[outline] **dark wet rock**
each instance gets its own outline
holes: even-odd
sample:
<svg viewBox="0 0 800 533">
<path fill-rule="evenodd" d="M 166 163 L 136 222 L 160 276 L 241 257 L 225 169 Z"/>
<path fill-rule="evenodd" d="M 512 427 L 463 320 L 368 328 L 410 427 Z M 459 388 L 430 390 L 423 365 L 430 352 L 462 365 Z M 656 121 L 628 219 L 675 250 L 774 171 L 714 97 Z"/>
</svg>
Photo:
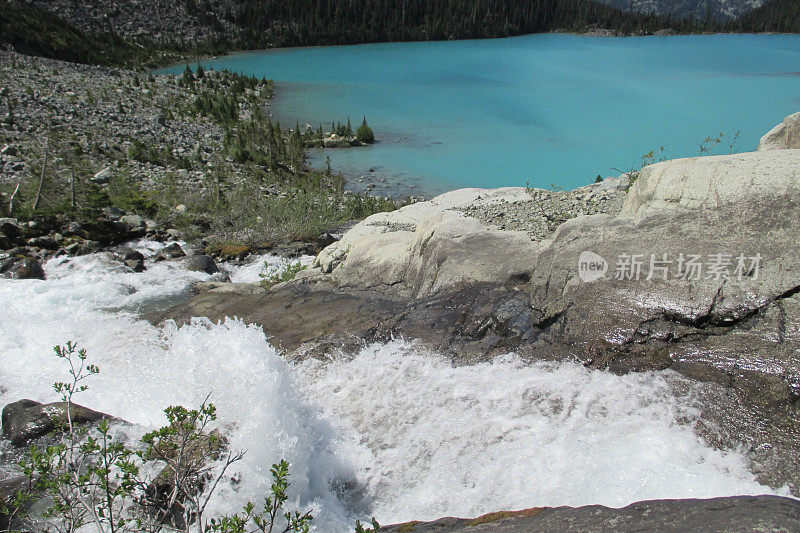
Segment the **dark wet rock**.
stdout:
<svg viewBox="0 0 800 533">
<path fill-rule="evenodd" d="M 131 228 L 117 221 L 113 221 L 109 219 L 98 219 L 93 221 L 85 223 L 80 234 L 84 239 L 96 241 L 103 246 L 108 246 L 125 242 L 145 236 L 146 231 L 143 227 Z"/>
<path fill-rule="evenodd" d="M 193 256 L 188 256 L 182 261 L 185 269 L 191 271 L 204 272 L 208 274 L 213 274 L 219 272 L 219 268 L 213 259 L 207 255 L 191 255 Z"/>
<path fill-rule="evenodd" d="M 33 439 L 44 436 L 68 425 L 67 406 L 66 402 L 56 402 L 48 404 L 43 404 L 32 400 L 25 399 L 6 405 L 2 410 L 2 421 L 3 437 L 9 439 L 14 446 L 23 446 Z M 95 411 L 73 403 L 70 410 L 73 424 L 82 424 L 95 422 L 104 419 L 114 419 L 109 415 Z"/>
<path fill-rule="evenodd" d="M 0 528 L 4 531 L 8 531 L 10 527 L 9 513 L 14 501 L 16 491 L 23 489 L 28 481 L 28 477 L 20 474 L 12 474 L 0 479 Z"/>
<path fill-rule="evenodd" d="M 317 253 L 328 246 L 336 242 L 341 239 L 341 235 L 334 235 L 327 232 L 320 235 L 314 242 L 314 246 L 318 249 Z"/>
<path fill-rule="evenodd" d="M 155 261 L 162 261 L 171 259 L 175 259 L 186 256 L 186 254 L 179 244 L 175 243 L 172 243 L 159 250 L 156 254 L 154 258 Z"/>
<path fill-rule="evenodd" d="M 125 265 L 132 269 L 136 273 L 142 272 L 146 269 L 142 260 L 134 259 L 129 259 L 124 261 Z"/>
<path fill-rule="evenodd" d="M 12 279 L 34 279 L 45 280 L 45 273 L 39 261 L 31 257 L 12 256 L 4 260 L 0 260 L 0 276 Z"/>
<path fill-rule="evenodd" d="M 27 246 L 37 248 L 48 250 L 55 250 L 59 248 L 59 243 L 54 237 L 49 235 L 44 236 L 31 238 L 27 240 Z"/>
<path fill-rule="evenodd" d="M 0 154 L 8 156 L 16 156 L 18 152 L 16 146 L 12 145 L 6 145 L 1 149 L 0 150 Z"/>
<path fill-rule="evenodd" d="M 671 532 L 743 532 L 764 531 L 789 533 L 800 530 L 800 501 L 776 496 L 738 496 L 709 499 L 655 500 L 638 502 L 620 509 L 616 509 L 597 505 L 580 507 L 533 508 L 524 511 L 491 513 L 475 519 L 445 518 L 431 522 L 414 522 L 382 527 L 379 531 L 390 533 L 455 533 L 459 532 L 480 533 L 498 532 L 509 533 L 521 533 L 538 532 L 542 533 L 595 532 L 635 532 L 648 531 Z"/>
<path fill-rule="evenodd" d="M 250 283 L 245 285 L 259 290 L 238 290 L 239 283 L 219 286 L 212 285 L 188 302 L 150 318 L 156 322 L 170 317 L 183 324 L 195 316 L 205 316 L 217 321 L 228 316 L 238 316 L 246 322 L 263 326 L 281 347 L 290 351 L 303 351 L 320 344 L 332 344 L 349 339 L 387 340 L 393 335 L 423 339 L 433 348 L 465 362 L 485 360 L 519 345 L 524 337 L 536 334 L 532 330 L 535 316 L 526 305 L 526 294 L 514 288 L 480 285 L 464 288 L 457 292 L 412 302 L 403 298 L 390 296 L 373 291 L 345 292 L 330 284 L 282 284 L 268 291 Z"/>
<path fill-rule="evenodd" d="M 124 263 L 135 272 L 141 272 L 145 270 L 144 262 L 145 258 L 143 254 L 138 251 L 132 250 L 127 252 L 124 256 Z"/>
<path fill-rule="evenodd" d="M 6 249 L 11 247 L 16 243 L 22 232 L 19 224 L 16 219 L 10 218 L 0 218 L 0 249 Z"/>
</svg>

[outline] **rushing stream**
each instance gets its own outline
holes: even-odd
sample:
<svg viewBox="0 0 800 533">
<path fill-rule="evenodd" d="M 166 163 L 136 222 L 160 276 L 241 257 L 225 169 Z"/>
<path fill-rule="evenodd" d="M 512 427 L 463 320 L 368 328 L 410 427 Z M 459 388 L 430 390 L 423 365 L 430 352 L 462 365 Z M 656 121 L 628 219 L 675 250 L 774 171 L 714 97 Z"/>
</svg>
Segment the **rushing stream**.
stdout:
<svg viewBox="0 0 800 533">
<path fill-rule="evenodd" d="M 198 406 L 209 393 L 219 412 L 219 421 L 233 448 L 247 450 L 244 460 L 236 465 L 238 483 L 221 487 L 211 512 L 237 512 L 246 500 L 260 501 L 268 485 L 269 465 L 283 457 L 291 462 L 291 500 L 294 505 L 314 508 L 316 531 L 351 531 L 356 518 L 375 516 L 381 523 L 454 515 L 469 516 L 500 509 L 555 505 L 604 504 L 618 506 L 642 499 L 773 493 L 770 488 L 757 484 L 741 452 L 714 450 L 697 437 L 692 426 L 698 415 L 692 388 L 671 372 L 618 376 L 569 363 L 524 365 L 512 354 L 476 366 L 454 367 L 439 355 L 425 353 L 408 340 L 368 345 L 356 357 L 288 364 L 260 328 L 231 319 L 217 325 L 201 319 L 180 328 L 171 323 L 158 328 L 137 317 L 137 310 L 187 294 L 194 282 L 213 277 L 180 269 L 177 263 L 147 263 L 148 270 L 136 275 L 105 253 L 75 258 L 54 258 L 45 264 L 48 281 L 0 281 L 0 404 L 26 398 L 41 401 L 58 400 L 51 384 L 66 374 L 53 354 L 52 346 L 76 340 L 101 370 L 77 402 L 151 428 L 164 422 L 161 410 L 171 404 Z M 278 258 L 266 257 L 228 272 L 235 281 L 256 281 L 264 259 L 278 266 Z M 151 257 L 158 244 L 141 242 L 137 247 Z"/>
</svg>

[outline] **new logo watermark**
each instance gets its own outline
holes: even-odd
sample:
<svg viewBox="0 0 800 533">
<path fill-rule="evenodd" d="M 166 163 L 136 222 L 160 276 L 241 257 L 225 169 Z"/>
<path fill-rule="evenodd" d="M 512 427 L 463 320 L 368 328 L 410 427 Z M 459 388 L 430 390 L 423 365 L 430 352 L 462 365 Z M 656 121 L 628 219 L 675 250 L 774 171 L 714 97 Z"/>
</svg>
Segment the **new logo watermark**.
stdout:
<svg viewBox="0 0 800 533">
<path fill-rule="evenodd" d="M 587 282 L 593 282 L 604 278 L 608 270 L 608 262 L 601 256 L 591 251 L 583 251 L 579 257 L 579 276 L 582 281 Z"/>
<path fill-rule="evenodd" d="M 705 279 L 715 280 L 730 279 L 741 281 L 745 279 L 756 280 L 759 274 L 762 258 L 760 254 L 751 255 L 726 253 L 700 254 L 635 254 L 621 253 L 616 258 L 613 272 L 609 273 L 609 263 L 605 258 L 592 251 L 585 251 L 580 254 L 578 262 L 578 276 L 584 282 L 592 282 L 609 277 L 619 281 L 646 281 L 675 279 L 693 281 Z"/>
</svg>

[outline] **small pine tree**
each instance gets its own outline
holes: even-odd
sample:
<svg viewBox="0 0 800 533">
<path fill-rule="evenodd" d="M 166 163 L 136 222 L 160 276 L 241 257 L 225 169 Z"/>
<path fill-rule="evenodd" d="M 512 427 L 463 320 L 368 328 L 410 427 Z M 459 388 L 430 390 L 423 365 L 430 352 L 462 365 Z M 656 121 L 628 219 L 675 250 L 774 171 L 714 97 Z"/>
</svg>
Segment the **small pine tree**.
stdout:
<svg viewBox="0 0 800 533">
<path fill-rule="evenodd" d="M 374 143 L 374 133 L 371 127 L 367 123 L 365 116 L 360 127 L 356 130 L 356 138 L 361 142 L 366 144 L 370 144 Z"/>
<path fill-rule="evenodd" d="M 189 65 L 187 64 L 184 71 L 183 76 L 183 80 L 184 84 L 188 85 L 193 83 L 194 79 L 194 77 L 191 69 Z"/>
</svg>

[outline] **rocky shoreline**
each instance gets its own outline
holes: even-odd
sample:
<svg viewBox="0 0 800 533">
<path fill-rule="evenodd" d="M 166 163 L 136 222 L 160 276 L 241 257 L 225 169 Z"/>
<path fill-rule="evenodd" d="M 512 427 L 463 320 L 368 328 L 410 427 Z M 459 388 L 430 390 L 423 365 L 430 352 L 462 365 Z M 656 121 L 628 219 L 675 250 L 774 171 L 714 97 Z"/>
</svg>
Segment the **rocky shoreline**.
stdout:
<svg viewBox="0 0 800 533">
<path fill-rule="evenodd" d="M 224 259 L 223 248 L 233 245 L 254 252 L 268 249 L 292 255 L 320 251 L 319 236 L 338 232 L 352 218 L 365 216 L 390 200 L 342 191 L 343 177 L 304 167 L 303 154 L 289 145 L 290 131 L 274 133 L 278 145 L 265 141 L 269 130 L 243 141 L 244 132 L 254 128 L 273 128 L 262 116 L 270 104 L 273 83 L 220 72 L 155 76 L 128 70 L 88 66 L 0 51 L 0 215 L 4 216 L 0 234 L 0 254 L 41 262 L 56 254 L 81 254 L 144 237 L 162 241 L 178 237 L 196 242 L 197 247 Z M 274 206 L 276 210 L 292 210 L 296 197 L 325 211 L 315 223 L 318 229 L 306 228 L 308 216 L 277 214 L 275 224 L 244 212 Z"/>
</svg>

